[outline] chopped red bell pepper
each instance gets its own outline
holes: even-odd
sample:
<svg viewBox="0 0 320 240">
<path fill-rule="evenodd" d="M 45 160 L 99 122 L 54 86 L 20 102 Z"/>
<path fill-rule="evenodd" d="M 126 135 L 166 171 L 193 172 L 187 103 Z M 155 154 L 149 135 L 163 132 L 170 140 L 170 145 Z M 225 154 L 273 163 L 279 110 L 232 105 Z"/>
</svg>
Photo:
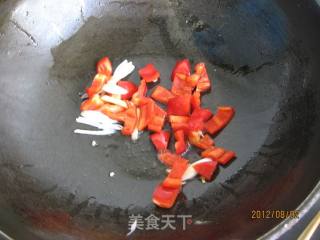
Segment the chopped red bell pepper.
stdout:
<svg viewBox="0 0 320 240">
<path fill-rule="evenodd" d="M 210 158 L 216 161 L 225 153 L 225 150 L 223 148 L 211 146 L 201 153 L 201 156 L 206 158 Z"/>
<path fill-rule="evenodd" d="M 161 184 L 160 183 L 155 189 L 153 193 L 153 197 L 152 199 L 153 203 L 162 208 L 171 208 L 174 204 L 176 200 L 176 199 L 180 192 L 180 188 L 171 188 L 165 187 Z"/>
<path fill-rule="evenodd" d="M 148 129 L 152 131 L 159 132 L 161 131 L 165 123 L 166 116 L 166 112 L 159 106 L 155 103 L 154 102 L 153 100 L 149 99 L 148 108 L 150 113 L 148 113 L 148 115 L 150 119 L 148 122 Z"/>
<path fill-rule="evenodd" d="M 201 77 L 202 76 L 196 73 L 195 73 L 191 75 L 186 78 L 186 83 L 187 81 L 188 85 L 192 87 L 192 88 L 196 87 Z"/>
<path fill-rule="evenodd" d="M 121 95 L 121 99 L 126 100 L 132 99 L 131 98 L 136 91 L 137 93 L 138 88 L 135 83 L 134 83 L 130 81 L 120 81 L 119 80 L 118 85 L 127 90 L 127 94 Z"/>
<path fill-rule="evenodd" d="M 195 72 L 201 76 L 198 82 L 197 86 L 196 91 L 200 92 L 204 92 L 210 89 L 211 85 L 207 72 L 206 67 L 204 63 L 198 63 L 195 67 Z"/>
<path fill-rule="evenodd" d="M 171 122 L 171 129 L 172 127 L 173 131 L 182 130 L 186 133 L 189 131 L 189 127 L 188 123 L 180 122 L 182 123 L 177 123 L 173 122 L 172 124 Z"/>
<path fill-rule="evenodd" d="M 150 135 L 150 138 L 157 151 L 162 151 L 167 149 L 170 138 L 170 132 L 168 131 L 159 131 L 161 132 L 154 133 Z"/>
<path fill-rule="evenodd" d="M 191 95 L 192 93 L 193 88 L 190 86 L 186 80 L 181 78 L 177 76 L 176 76 L 173 81 L 172 85 L 171 90 L 172 93 L 177 96 L 186 95 Z"/>
<path fill-rule="evenodd" d="M 191 98 L 191 96 L 190 95 L 186 95 L 184 96 L 178 96 L 169 100 L 168 102 L 167 111 L 168 115 L 189 116 L 191 108 L 191 102 L 190 104 Z"/>
<path fill-rule="evenodd" d="M 167 104 L 169 100 L 170 99 L 174 97 L 174 96 L 169 90 L 161 86 L 157 86 L 151 95 L 152 98 L 157 101 L 162 102 L 160 103 Z"/>
<path fill-rule="evenodd" d="M 205 124 L 205 129 L 211 134 L 215 134 L 221 130 L 230 122 L 233 117 L 235 113 L 234 109 L 231 107 L 218 107 L 217 113 L 208 121 Z"/>
<path fill-rule="evenodd" d="M 128 104 L 128 108 L 126 111 L 126 115 L 123 128 L 122 130 L 122 134 L 125 135 L 131 135 L 134 131 L 137 125 L 138 119 L 137 114 L 137 110 L 135 105 L 131 103 L 132 104 Z"/>
<path fill-rule="evenodd" d="M 109 77 L 112 75 L 112 64 L 109 58 L 107 57 L 106 57 L 102 58 L 102 59 L 98 61 L 96 68 L 97 73 L 100 73 L 105 75 Z"/>
<path fill-rule="evenodd" d="M 176 64 L 173 69 L 171 76 L 172 82 L 177 75 L 177 74 L 181 76 L 182 75 L 186 76 L 186 77 L 190 75 L 191 70 L 191 66 L 189 60 L 187 59 L 182 59 L 184 60 L 177 61 Z"/>
<path fill-rule="evenodd" d="M 185 172 L 188 167 L 188 160 L 185 159 L 181 157 L 180 158 L 176 160 L 173 164 L 172 168 L 170 172 L 162 184 L 163 186 L 173 188 L 177 188 L 181 186 L 182 184 L 182 178 Z"/>
<path fill-rule="evenodd" d="M 223 165 L 225 165 L 231 160 L 236 157 L 236 156 L 235 152 L 231 151 L 226 151 L 222 156 L 217 159 L 217 163 L 218 162 Z"/>
<path fill-rule="evenodd" d="M 145 80 L 141 80 L 137 91 L 133 94 L 131 102 L 132 101 L 136 106 L 140 106 L 147 103 L 148 101 L 147 97 L 146 99 L 147 87 L 146 82 Z"/>
<path fill-rule="evenodd" d="M 99 74 L 96 74 L 90 87 L 86 89 L 86 93 L 88 94 L 89 98 L 90 98 L 95 94 L 99 93 L 104 85 L 110 78 L 103 74 L 97 73 Z"/>
<path fill-rule="evenodd" d="M 185 152 L 187 149 L 187 145 L 185 139 L 185 135 L 184 130 L 177 130 L 176 132 L 175 130 L 174 136 L 176 141 L 175 144 L 175 149 L 177 154 L 181 154 Z"/>
<path fill-rule="evenodd" d="M 103 106 L 98 110 L 100 111 L 107 116 L 112 119 L 117 121 L 124 122 L 126 118 L 126 113 L 125 111 L 119 112 L 113 112 L 109 111 L 108 107 Z"/>
<path fill-rule="evenodd" d="M 169 122 L 172 123 L 188 123 L 189 121 L 189 117 L 187 116 L 169 115 Z"/>
<path fill-rule="evenodd" d="M 96 110 L 103 106 L 104 105 L 104 101 L 100 98 L 99 94 L 95 94 L 90 98 L 82 102 L 80 108 L 81 111 L 90 110 Z"/>
<path fill-rule="evenodd" d="M 159 79 L 160 75 L 159 71 L 157 70 L 153 64 L 147 64 L 147 65 L 139 70 L 139 74 L 141 78 L 142 79 L 146 81 L 146 83 L 155 82 Z"/>
<path fill-rule="evenodd" d="M 193 167 L 197 173 L 205 179 L 205 180 L 210 181 L 212 177 L 212 176 L 216 169 L 218 165 L 219 164 L 215 161 L 211 160 L 212 161 L 201 162 L 197 164 L 194 164 Z"/>
<path fill-rule="evenodd" d="M 163 151 L 158 154 L 158 158 L 161 162 L 170 167 L 172 167 L 173 163 L 177 160 L 181 158 L 182 157 L 178 155 L 171 152 L 172 151 L 166 150 L 164 151 Z"/>
<path fill-rule="evenodd" d="M 204 122 L 201 117 L 190 117 L 188 124 L 188 129 L 191 131 L 202 131 L 204 128 Z"/>
<path fill-rule="evenodd" d="M 200 92 L 196 91 L 194 91 L 194 93 L 192 95 L 191 100 L 191 104 L 193 109 L 196 109 L 201 107 L 201 96 Z"/>
<path fill-rule="evenodd" d="M 206 134 L 203 137 L 201 131 L 190 131 L 188 135 L 188 139 L 191 144 L 198 147 L 198 148 L 205 149 L 206 149 L 214 145 L 215 144 L 211 137 L 210 136 Z"/>
<path fill-rule="evenodd" d="M 146 104 L 141 106 L 140 107 L 140 113 L 138 126 L 138 130 L 141 131 L 145 129 L 147 127 L 149 118 L 148 117 L 148 105 Z"/>
<path fill-rule="evenodd" d="M 98 109 L 100 110 L 98 111 L 104 112 L 102 113 L 106 112 L 117 113 L 125 111 L 125 108 L 118 105 L 113 104 L 109 103 L 104 103 L 104 105 Z"/>
<path fill-rule="evenodd" d="M 194 110 L 191 115 L 191 118 L 200 118 L 204 121 L 208 121 L 212 115 L 212 113 L 209 109 L 203 108 L 198 108 Z"/>
</svg>

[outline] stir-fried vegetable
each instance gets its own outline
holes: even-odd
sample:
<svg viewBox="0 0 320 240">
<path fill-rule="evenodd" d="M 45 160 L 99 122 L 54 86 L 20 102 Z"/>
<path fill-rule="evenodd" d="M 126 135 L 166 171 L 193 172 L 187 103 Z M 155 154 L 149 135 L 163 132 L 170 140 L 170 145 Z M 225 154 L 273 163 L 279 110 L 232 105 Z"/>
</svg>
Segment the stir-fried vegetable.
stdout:
<svg viewBox="0 0 320 240">
<path fill-rule="evenodd" d="M 219 164 L 226 165 L 237 156 L 235 152 L 216 146 L 212 137 L 224 128 L 231 120 L 236 112 L 229 106 L 218 107 L 214 115 L 210 109 L 201 107 L 201 94 L 211 89 L 211 84 L 205 64 L 201 63 L 196 64 L 192 73 L 191 65 L 188 59 L 184 59 L 176 63 L 171 74 L 172 85 L 171 90 L 158 85 L 148 97 L 148 83 L 157 82 L 160 77 L 160 73 L 153 64 L 148 64 L 139 70 L 140 83 L 136 85 L 133 81 L 124 80 L 135 68 L 131 61 L 123 60 L 113 73 L 111 60 L 107 57 L 103 57 L 97 64 L 96 69 L 97 73 L 91 84 L 86 90 L 86 99 L 80 104 L 81 116 L 76 119 L 77 123 L 85 124 L 99 130 L 87 130 L 77 129 L 73 132 L 80 134 L 101 135 L 111 135 L 118 131 L 136 141 L 139 137 L 139 132 L 147 130 L 151 132 L 150 141 L 156 149 L 158 159 L 169 168 L 167 177 L 163 181 L 153 192 L 152 201 L 158 206 L 164 208 L 171 208 L 174 204 L 185 183 L 198 175 L 204 181 L 211 181 Z M 190 145 L 202 150 L 201 155 L 202 159 L 191 163 L 181 156 L 188 151 Z M 171 135 L 174 139 L 174 149 L 175 153 L 170 150 L 169 144 Z M 172 131 L 165 129 L 167 120 Z M 157 102 L 166 105 L 164 109 Z"/>
</svg>

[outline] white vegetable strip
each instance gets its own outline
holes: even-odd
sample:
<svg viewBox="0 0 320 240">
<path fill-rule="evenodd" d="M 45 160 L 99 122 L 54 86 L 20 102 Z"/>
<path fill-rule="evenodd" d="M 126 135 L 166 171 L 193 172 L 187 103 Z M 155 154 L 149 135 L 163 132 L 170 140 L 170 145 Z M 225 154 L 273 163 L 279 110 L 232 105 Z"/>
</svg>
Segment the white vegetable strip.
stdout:
<svg viewBox="0 0 320 240">
<path fill-rule="evenodd" d="M 105 86 L 104 84 L 103 90 L 108 93 L 112 94 L 116 94 L 123 95 L 128 93 L 127 89 L 124 88 L 119 86 L 120 85 L 112 84 L 106 84 Z"/>
<path fill-rule="evenodd" d="M 102 96 L 101 99 L 102 100 L 106 102 L 112 103 L 116 105 L 118 105 L 125 108 L 128 108 L 128 106 L 126 102 L 120 99 L 115 98 L 105 95 L 106 96 Z"/>
<path fill-rule="evenodd" d="M 96 122 L 105 123 L 118 123 L 118 121 L 112 119 L 107 116 L 99 111 L 89 110 L 85 111 L 82 111 L 80 115 L 85 118 Z"/>
<path fill-rule="evenodd" d="M 128 60 L 124 60 L 123 62 L 119 64 L 117 68 L 115 70 L 113 75 L 109 81 L 103 86 L 103 91 L 113 94 L 120 94 L 122 95 L 127 93 L 127 90 L 117 85 L 118 82 L 122 79 L 129 75 L 135 68 L 135 66 L 131 63 L 133 62 L 128 62 Z"/>
<path fill-rule="evenodd" d="M 80 123 L 88 125 L 101 129 L 107 128 L 107 126 L 102 124 L 102 123 L 95 121 L 93 121 L 89 119 L 82 117 L 78 117 L 76 120 L 77 123 Z"/>
<path fill-rule="evenodd" d="M 131 139 L 134 141 L 136 141 L 139 137 L 139 132 L 137 128 L 136 127 L 131 135 Z"/>
<path fill-rule="evenodd" d="M 98 136 L 107 135 L 111 135 L 115 133 L 117 131 L 113 129 L 106 129 L 97 131 L 87 130 L 76 129 L 75 131 L 74 129 L 74 133 L 89 135 L 94 135 Z"/>
</svg>

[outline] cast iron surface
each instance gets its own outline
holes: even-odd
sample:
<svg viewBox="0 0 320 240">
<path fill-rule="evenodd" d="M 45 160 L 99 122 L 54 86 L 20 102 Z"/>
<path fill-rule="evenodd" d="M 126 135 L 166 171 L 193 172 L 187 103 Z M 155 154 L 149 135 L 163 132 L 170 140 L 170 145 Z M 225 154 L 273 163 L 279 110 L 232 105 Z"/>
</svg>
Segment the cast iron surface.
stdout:
<svg viewBox="0 0 320 240">
<path fill-rule="evenodd" d="M 0 150 L 0 227 L 8 234 L 19 239 L 123 239 L 128 230 L 128 215 L 135 214 L 160 216 L 164 214 L 191 214 L 194 222 L 184 231 L 137 231 L 132 237 L 136 239 L 162 239 L 166 237 L 173 239 L 253 239 L 265 233 L 281 220 L 272 219 L 255 221 L 250 218 L 251 210 L 276 209 L 291 210 L 297 207 L 319 181 L 320 127 L 319 123 L 320 29 L 320 10 L 315 1 L 220 0 L 212 1 L 103 1 L 83 0 L 57 1 L 25 0 L 17 1 L 1 0 L 0 5 Z M 74 120 L 79 114 L 79 94 L 92 79 L 96 60 L 107 54 L 117 64 L 125 58 L 132 60 L 138 68 L 152 61 L 162 73 L 161 84 L 169 87 L 170 70 L 177 59 L 188 57 L 192 62 L 205 61 L 214 86 L 213 91 L 202 98 L 204 105 L 215 111 L 216 105 L 233 105 L 237 112 L 233 121 L 216 139 L 217 144 L 237 152 L 238 158 L 228 166 L 220 168 L 212 183 L 205 185 L 195 180 L 187 184 L 176 205 L 170 210 L 157 209 L 151 202 L 152 190 L 165 177 L 165 169 L 158 161 L 145 132 L 136 144 L 119 134 L 111 137 L 91 137 L 72 134 L 74 129 L 80 127 Z M 199 158 L 195 150 L 187 156 L 192 160 Z M 92 148 L 91 140 L 96 140 L 100 146 Z M 129 78 L 138 82 L 136 73 Z M 114 178 L 108 177 L 111 171 L 115 172 Z"/>
</svg>

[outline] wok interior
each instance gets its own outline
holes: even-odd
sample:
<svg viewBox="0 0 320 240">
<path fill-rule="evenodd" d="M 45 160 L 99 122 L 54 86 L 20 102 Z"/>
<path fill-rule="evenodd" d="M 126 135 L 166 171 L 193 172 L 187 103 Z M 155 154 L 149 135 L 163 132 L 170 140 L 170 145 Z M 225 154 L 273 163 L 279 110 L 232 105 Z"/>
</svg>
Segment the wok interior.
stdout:
<svg viewBox="0 0 320 240">
<path fill-rule="evenodd" d="M 306 197 L 318 180 L 319 164 L 315 164 L 317 153 L 319 99 L 316 64 L 319 60 L 319 46 L 314 52 L 310 51 L 313 42 L 307 42 L 304 31 L 312 31 L 312 23 L 306 29 L 292 21 L 294 10 L 281 2 L 259 1 L 144 1 L 69 1 L 65 3 L 34 1 L 2 1 L 0 8 L 9 13 L 0 17 L 0 55 L 1 85 L 0 103 L 3 110 L 0 127 L 1 135 L 1 202 L 4 214 L 13 221 L 1 220 L 4 229 L 13 234 L 48 239 L 58 233 L 89 239 L 122 238 L 127 229 L 129 214 L 191 214 L 194 222 L 207 224 L 192 225 L 185 231 L 137 232 L 139 239 L 162 238 L 169 235 L 179 239 L 187 235 L 191 240 L 195 235 L 203 239 L 236 237 L 243 238 L 252 238 L 263 234 L 280 221 L 275 219 L 268 221 L 251 221 L 251 210 L 276 209 L 293 209 Z M 79 126 L 74 121 L 79 112 L 79 93 L 88 85 L 94 75 L 94 63 L 105 54 L 113 60 L 115 65 L 125 58 L 132 60 L 138 69 L 148 62 L 154 63 L 161 72 L 161 85 L 169 87 L 171 69 L 177 59 L 188 58 L 193 62 L 206 61 L 213 85 L 213 90 L 202 98 L 204 106 L 215 110 L 218 105 L 233 105 L 237 111 L 235 119 L 216 139 L 217 144 L 237 152 L 238 158 L 227 167 L 221 167 L 212 182 L 204 185 L 197 181 L 188 183 L 175 206 L 169 210 L 158 209 L 151 202 L 151 195 L 154 188 L 165 176 L 165 169 L 156 159 L 155 151 L 150 144 L 146 132 L 136 144 L 122 136 L 97 138 L 73 135 L 72 130 Z M 17 224 L 28 226 L 15 233 L 11 229 Z M 195 150 L 186 157 L 195 160 L 199 158 Z M 94 149 L 90 144 L 94 138 L 100 146 Z M 136 73 L 129 77 L 138 83 L 138 77 Z M 117 174 L 111 180 L 108 176 L 111 170 Z"/>
</svg>

